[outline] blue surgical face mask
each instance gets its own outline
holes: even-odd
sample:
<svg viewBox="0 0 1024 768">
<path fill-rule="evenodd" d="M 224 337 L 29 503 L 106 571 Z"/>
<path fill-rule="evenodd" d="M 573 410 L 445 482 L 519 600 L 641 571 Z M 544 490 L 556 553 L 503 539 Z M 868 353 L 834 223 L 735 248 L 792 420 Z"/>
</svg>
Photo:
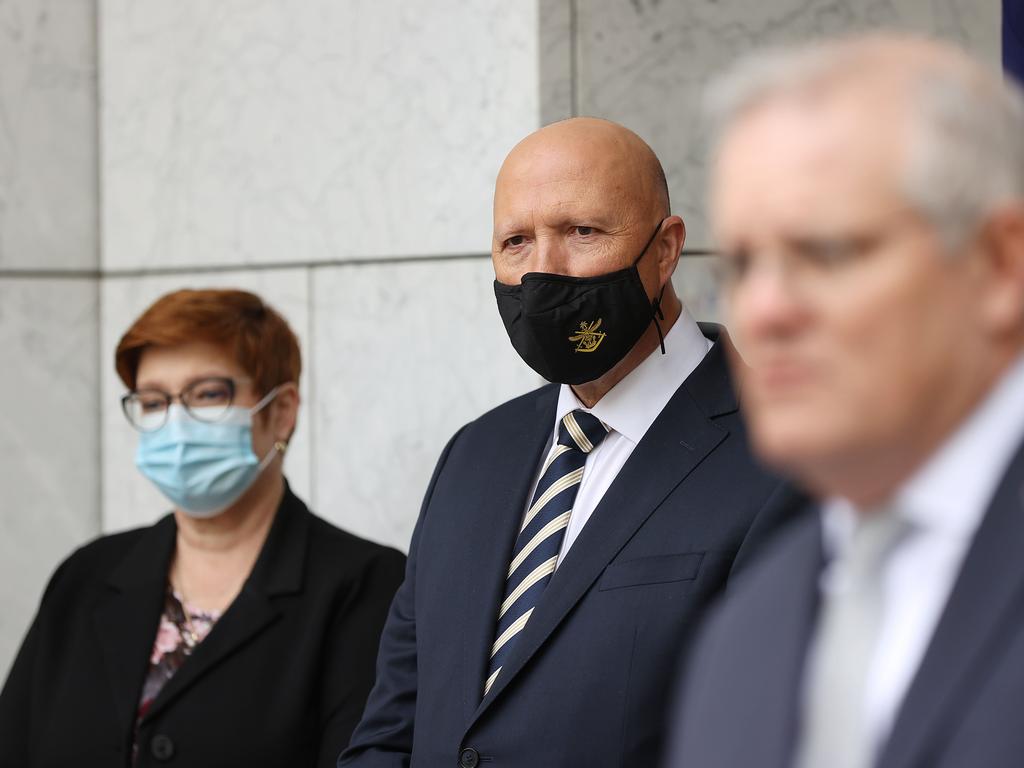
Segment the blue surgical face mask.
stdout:
<svg viewBox="0 0 1024 768">
<path fill-rule="evenodd" d="M 216 422 L 208 423 L 192 418 L 180 404 L 172 404 L 168 410 L 166 423 L 159 430 L 141 433 L 135 459 L 136 466 L 178 509 L 194 518 L 212 518 L 235 502 L 255 481 L 258 476 L 274 459 L 279 449 L 278 443 L 261 461 L 255 454 L 252 445 L 252 417 L 273 400 L 277 393 L 276 387 L 252 408 L 232 406 Z"/>
</svg>

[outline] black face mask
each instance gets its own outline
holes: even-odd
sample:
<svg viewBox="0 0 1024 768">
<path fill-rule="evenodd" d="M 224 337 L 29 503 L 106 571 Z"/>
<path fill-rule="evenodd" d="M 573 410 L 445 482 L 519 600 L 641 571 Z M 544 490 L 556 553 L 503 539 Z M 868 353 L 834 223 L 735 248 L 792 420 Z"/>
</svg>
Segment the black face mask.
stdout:
<svg viewBox="0 0 1024 768">
<path fill-rule="evenodd" d="M 548 381 L 569 384 L 580 384 L 598 379 L 614 367 L 633 347 L 653 320 L 657 327 L 663 355 L 665 350 L 658 318 L 664 319 L 660 306 L 662 292 L 652 301 L 648 297 L 636 267 L 661 229 L 662 221 L 631 266 L 608 274 L 585 278 L 537 272 L 524 274 L 520 285 L 508 285 L 495 281 L 494 288 L 499 311 L 514 348 L 528 365 Z"/>
</svg>

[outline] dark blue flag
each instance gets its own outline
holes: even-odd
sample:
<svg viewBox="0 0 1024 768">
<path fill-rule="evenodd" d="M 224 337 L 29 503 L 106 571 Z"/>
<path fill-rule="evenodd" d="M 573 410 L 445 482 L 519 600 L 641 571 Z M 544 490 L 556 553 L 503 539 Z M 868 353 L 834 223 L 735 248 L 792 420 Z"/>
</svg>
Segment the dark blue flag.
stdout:
<svg viewBox="0 0 1024 768">
<path fill-rule="evenodd" d="M 1002 53 L 1004 72 L 1015 77 L 1018 83 L 1024 84 L 1024 0 L 1003 0 L 1002 15 Z"/>
</svg>

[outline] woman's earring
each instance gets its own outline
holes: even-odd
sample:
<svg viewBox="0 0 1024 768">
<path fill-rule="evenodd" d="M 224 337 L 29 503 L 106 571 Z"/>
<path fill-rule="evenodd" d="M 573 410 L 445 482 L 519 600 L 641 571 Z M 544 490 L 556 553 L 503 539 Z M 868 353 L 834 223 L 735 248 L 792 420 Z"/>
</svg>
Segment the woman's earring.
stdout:
<svg viewBox="0 0 1024 768">
<path fill-rule="evenodd" d="M 284 454 L 287 448 L 287 443 L 279 440 L 274 443 L 275 450 L 281 454 Z"/>
</svg>

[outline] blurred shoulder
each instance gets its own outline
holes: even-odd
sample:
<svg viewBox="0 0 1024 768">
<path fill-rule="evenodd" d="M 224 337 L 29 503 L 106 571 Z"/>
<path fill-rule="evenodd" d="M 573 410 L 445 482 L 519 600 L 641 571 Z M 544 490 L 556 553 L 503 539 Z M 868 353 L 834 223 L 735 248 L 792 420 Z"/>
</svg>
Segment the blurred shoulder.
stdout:
<svg viewBox="0 0 1024 768">
<path fill-rule="evenodd" d="M 714 607 L 707 621 L 704 634 L 712 637 L 711 645 L 721 641 L 747 643 L 753 629 L 763 627 L 777 619 L 780 604 L 791 600 L 796 593 L 817 591 L 815 585 L 823 563 L 820 519 L 815 507 L 804 507 L 800 517 L 790 521 L 768 541 L 751 563 L 730 580 L 727 591 Z"/>
</svg>

